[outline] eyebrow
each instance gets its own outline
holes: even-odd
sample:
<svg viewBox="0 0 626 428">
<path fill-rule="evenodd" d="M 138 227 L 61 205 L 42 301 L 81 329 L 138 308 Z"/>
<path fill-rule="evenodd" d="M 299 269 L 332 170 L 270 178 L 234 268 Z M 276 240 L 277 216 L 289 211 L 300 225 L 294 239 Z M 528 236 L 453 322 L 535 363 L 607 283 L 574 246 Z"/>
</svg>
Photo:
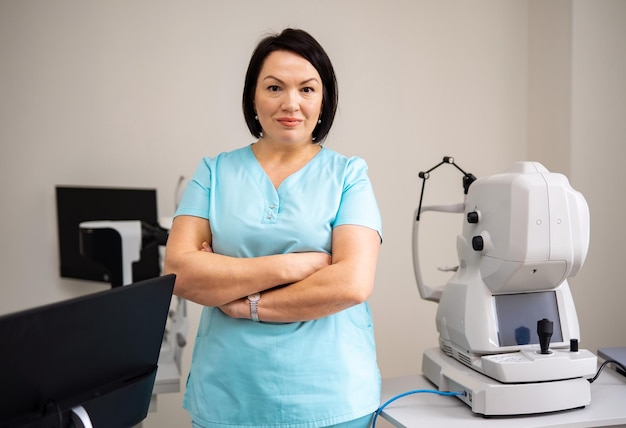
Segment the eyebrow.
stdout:
<svg viewBox="0 0 626 428">
<path fill-rule="evenodd" d="M 263 81 L 264 81 L 268 79 L 272 79 L 282 84 L 284 84 L 284 81 L 272 75 L 269 75 L 265 77 L 264 76 Z M 312 77 L 308 79 L 301 82 L 300 81 L 300 85 L 306 84 L 311 82 L 315 82 L 320 83 L 318 79 L 314 77 Z"/>
</svg>

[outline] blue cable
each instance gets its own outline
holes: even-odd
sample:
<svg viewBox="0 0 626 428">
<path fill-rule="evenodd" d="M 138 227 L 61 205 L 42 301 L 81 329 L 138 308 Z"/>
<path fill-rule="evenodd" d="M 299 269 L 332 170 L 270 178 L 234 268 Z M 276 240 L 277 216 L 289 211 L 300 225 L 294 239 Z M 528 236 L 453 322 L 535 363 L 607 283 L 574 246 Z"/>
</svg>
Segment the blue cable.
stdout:
<svg viewBox="0 0 626 428">
<path fill-rule="evenodd" d="M 408 395 L 416 394 L 421 393 L 430 393 L 445 396 L 462 396 L 466 395 L 466 391 L 459 391 L 455 392 L 445 391 L 431 390 L 424 389 L 420 390 L 414 390 L 406 392 L 400 394 L 395 396 L 388 400 L 382 405 L 379 408 L 375 413 L 372 422 L 371 428 L 376 428 L 376 420 L 385 407 L 397 400 Z"/>
</svg>

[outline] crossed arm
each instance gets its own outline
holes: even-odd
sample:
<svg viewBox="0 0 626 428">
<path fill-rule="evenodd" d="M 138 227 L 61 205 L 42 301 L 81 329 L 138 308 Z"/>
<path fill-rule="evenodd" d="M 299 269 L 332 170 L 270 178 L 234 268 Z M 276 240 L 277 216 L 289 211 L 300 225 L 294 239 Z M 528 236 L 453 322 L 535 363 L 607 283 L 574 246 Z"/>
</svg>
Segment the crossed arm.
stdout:
<svg viewBox="0 0 626 428">
<path fill-rule="evenodd" d="M 184 298 L 206 306 L 216 306 L 233 318 L 251 318 L 246 296 L 261 291 L 262 297 L 258 307 L 259 319 L 268 322 L 291 322 L 312 320 L 332 314 L 360 303 L 367 299 L 372 292 L 380 243 L 380 238 L 377 232 L 366 227 L 353 225 L 344 225 L 334 228 L 332 240 L 332 255 L 319 252 L 281 254 L 252 258 L 236 258 L 213 253 L 202 244 L 210 246 L 212 236 L 208 220 L 190 216 L 179 216 L 174 221 L 168 240 L 165 258 L 165 273 L 175 273 L 177 277 L 174 293 Z"/>
</svg>

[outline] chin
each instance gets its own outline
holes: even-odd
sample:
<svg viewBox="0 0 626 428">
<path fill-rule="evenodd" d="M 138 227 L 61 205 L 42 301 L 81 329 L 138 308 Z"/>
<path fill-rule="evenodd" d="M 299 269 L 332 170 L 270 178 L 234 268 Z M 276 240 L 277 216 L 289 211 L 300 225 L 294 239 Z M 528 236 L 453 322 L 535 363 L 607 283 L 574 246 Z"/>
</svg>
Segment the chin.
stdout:
<svg viewBox="0 0 626 428">
<path fill-rule="evenodd" d="M 311 135 L 304 136 L 288 135 L 280 135 L 273 139 L 276 141 L 285 144 L 295 145 L 305 143 L 312 143 L 313 141 Z"/>
</svg>

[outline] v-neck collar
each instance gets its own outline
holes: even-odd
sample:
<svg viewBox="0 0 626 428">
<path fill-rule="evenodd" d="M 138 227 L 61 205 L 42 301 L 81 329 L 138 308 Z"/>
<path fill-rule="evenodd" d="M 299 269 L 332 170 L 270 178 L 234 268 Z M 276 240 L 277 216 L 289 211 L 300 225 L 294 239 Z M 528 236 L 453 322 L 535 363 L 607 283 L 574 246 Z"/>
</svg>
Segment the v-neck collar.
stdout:
<svg viewBox="0 0 626 428">
<path fill-rule="evenodd" d="M 276 189 L 270 178 L 263 168 L 252 149 L 252 144 L 250 144 L 244 152 L 249 163 L 253 167 L 251 171 L 253 174 L 256 182 L 261 186 L 261 190 L 268 191 L 271 189 L 273 193 L 278 193 L 285 183 L 286 183 L 302 173 L 309 168 L 312 163 L 316 161 L 316 160 L 325 149 L 325 146 L 320 146 L 320 150 L 308 161 L 303 166 L 286 177 Z"/>
</svg>

